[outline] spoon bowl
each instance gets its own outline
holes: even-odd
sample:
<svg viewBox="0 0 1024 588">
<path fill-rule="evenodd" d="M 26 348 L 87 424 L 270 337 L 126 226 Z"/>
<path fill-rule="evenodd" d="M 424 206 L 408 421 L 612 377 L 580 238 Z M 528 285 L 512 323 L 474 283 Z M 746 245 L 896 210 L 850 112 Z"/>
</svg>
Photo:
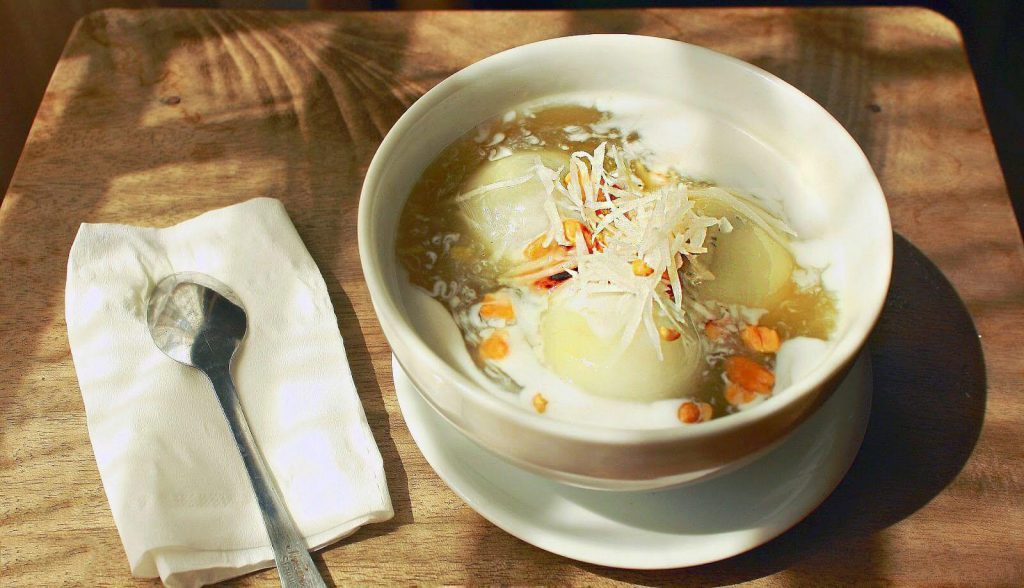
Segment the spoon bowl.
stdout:
<svg viewBox="0 0 1024 588">
<path fill-rule="evenodd" d="M 229 363 L 246 334 L 246 314 L 238 297 L 226 286 L 208 275 L 190 272 L 174 274 L 160 281 L 151 296 L 147 312 L 147 321 L 151 335 L 158 348 L 171 358 L 183 364 L 199 368 L 210 363 L 227 359 Z"/>
</svg>

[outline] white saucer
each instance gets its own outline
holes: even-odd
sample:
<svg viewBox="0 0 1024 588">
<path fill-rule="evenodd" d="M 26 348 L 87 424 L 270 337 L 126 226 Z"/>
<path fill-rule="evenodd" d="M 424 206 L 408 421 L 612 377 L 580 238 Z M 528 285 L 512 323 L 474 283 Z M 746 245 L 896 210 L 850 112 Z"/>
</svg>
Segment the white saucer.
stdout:
<svg viewBox="0 0 1024 588">
<path fill-rule="evenodd" d="M 621 568 L 660 569 L 687 567 L 724 559 L 752 549 L 783 533 L 810 513 L 833 491 L 852 463 L 863 439 L 871 404 L 871 369 L 867 354 L 862 354 L 835 393 L 816 413 L 773 450 L 749 465 L 707 481 L 669 490 L 650 492 L 611 492 L 574 488 L 521 470 L 475 444 L 449 424 L 424 401 L 397 361 L 393 361 L 396 391 L 402 413 L 414 439 L 430 465 L 456 494 L 478 513 L 508 533 L 545 550 L 580 561 Z"/>
</svg>

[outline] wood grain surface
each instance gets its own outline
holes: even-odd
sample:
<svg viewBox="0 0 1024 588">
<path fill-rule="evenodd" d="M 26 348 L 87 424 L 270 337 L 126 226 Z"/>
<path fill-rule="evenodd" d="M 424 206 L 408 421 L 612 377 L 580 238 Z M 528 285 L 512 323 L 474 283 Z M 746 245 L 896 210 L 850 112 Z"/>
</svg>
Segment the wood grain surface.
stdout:
<svg viewBox="0 0 1024 588">
<path fill-rule="evenodd" d="M 97 473 L 65 330 L 63 290 L 69 248 L 81 222 L 113 222 L 162 227 L 257 195 L 281 198 L 327 282 L 365 409 L 385 460 L 396 516 L 390 523 L 370 526 L 316 556 L 321 569 L 337 584 L 398 583 L 634 584 L 721 584 L 745 582 L 776 586 L 860 583 L 1006 585 L 1024 584 L 1024 353 L 1024 252 L 958 31 L 952 23 L 925 9 L 857 9 L 826 10 L 741 9 L 510 13 L 436 12 L 393 14 L 266 13 L 221 11 L 104 11 L 80 21 L 52 78 L 0 214 L 0 584 L 7 586 L 148 584 L 132 578 Z M 824 105 L 856 137 L 880 177 L 898 234 L 892 293 L 869 347 L 875 367 L 874 407 L 866 441 L 848 477 L 822 506 L 786 534 L 747 554 L 685 571 L 635 572 L 582 564 L 536 549 L 492 526 L 459 500 L 427 465 L 408 434 L 394 396 L 389 348 L 375 319 L 359 267 L 354 215 L 363 174 L 383 135 L 409 104 L 447 75 L 497 51 L 543 38 L 590 32 L 640 33 L 689 41 L 747 60 L 782 77 Z M 276 585 L 276 572 L 266 571 L 236 581 L 241 584 Z"/>
</svg>

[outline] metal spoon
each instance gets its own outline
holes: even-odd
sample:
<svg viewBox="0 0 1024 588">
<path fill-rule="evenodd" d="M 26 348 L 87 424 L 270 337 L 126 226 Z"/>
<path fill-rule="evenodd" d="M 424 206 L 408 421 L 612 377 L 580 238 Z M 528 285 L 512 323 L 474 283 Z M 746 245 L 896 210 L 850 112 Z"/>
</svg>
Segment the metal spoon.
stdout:
<svg viewBox="0 0 1024 588">
<path fill-rule="evenodd" d="M 230 371 L 231 362 L 246 333 L 246 314 L 239 299 L 228 287 L 209 276 L 197 273 L 179 273 L 164 278 L 157 285 L 148 302 L 147 320 L 152 339 L 165 354 L 180 363 L 194 367 L 205 373 L 212 383 L 234 437 L 249 476 L 273 549 L 283 587 L 321 587 L 325 586 L 288 512 L 284 501 L 256 445 L 238 400 Z"/>
</svg>

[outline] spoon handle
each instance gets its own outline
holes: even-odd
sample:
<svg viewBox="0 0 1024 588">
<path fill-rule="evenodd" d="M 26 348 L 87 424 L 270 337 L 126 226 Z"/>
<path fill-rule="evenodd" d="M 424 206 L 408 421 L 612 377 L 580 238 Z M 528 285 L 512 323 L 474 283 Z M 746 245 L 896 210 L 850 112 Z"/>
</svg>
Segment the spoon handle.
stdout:
<svg viewBox="0 0 1024 588">
<path fill-rule="evenodd" d="M 203 369 L 212 383 L 229 424 L 250 479 L 272 546 L 282 585 L 286 588 L 301 588 L 326 587 L 309 554 L 305 542 L 294 525 L 283 499 L 264 460 L 257 447 L 238 400 L 228 366 L 218 365 Z"/>
</svg>

